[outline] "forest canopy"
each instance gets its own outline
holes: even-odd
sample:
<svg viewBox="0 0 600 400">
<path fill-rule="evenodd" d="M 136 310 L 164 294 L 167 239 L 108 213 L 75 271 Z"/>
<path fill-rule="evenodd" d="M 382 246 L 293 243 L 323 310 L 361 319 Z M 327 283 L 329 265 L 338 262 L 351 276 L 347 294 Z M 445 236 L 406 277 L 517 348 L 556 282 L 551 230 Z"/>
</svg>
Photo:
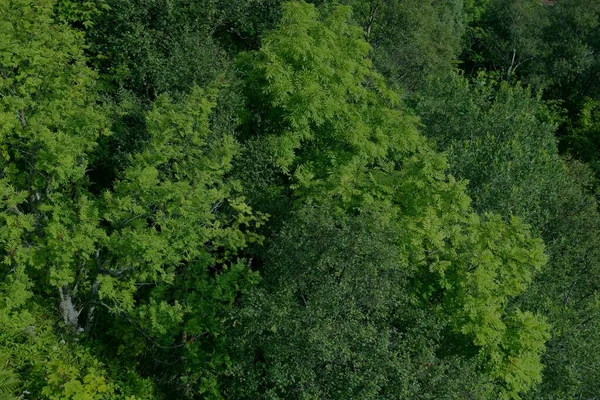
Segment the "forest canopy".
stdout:
<svg viewBox="0 0 600 400">
<path fill-rule="evenodd" d="M 413 0 L 90 0 L 3 0 L 0 11 L 0 399 L 84 400 L 89 399 L 558 399 L 597 398 L 600 394 L 600 87 L 600 0 L 448 0 L 432 2 Z"/>
</svg>

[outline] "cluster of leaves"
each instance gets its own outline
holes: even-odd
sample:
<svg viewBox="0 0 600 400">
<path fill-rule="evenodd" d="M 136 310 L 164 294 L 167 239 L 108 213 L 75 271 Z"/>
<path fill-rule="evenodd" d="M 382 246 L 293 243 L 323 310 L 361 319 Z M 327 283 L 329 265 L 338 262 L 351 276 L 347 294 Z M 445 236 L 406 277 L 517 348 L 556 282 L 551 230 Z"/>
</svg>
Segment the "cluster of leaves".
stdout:
<svg viewBox="0 0 600 400">
<path fill-rule="evenodd" d="M 535 0 L 450 0 L 431 2 L 408 0 L 289 1 L 271 0 L 6 0 L 0 3 L 0 399 L 352 399 L 445 398 L 498 399 L 591 397 L 598 392 L 600 353 L 600 216 L 596 200 L 598 128 L 597 61 L 598 0 L 562 0 L 546 6 Z M 557 128 L 564 148 L 592 167 L 559 155 Z M 460 51 L 467 78 L 454 71 Z"/>
<path fill-rule="evenodd" d="M 560 104 L 564 111 L 564 118 L 561 122 L 558 133 L 561 140 L 561 150 L 588 163 L 594 164 L 597 159 L 598 146 L 595 138 L 599 133 L 590 118 L 598 98 L 600 66 L 599 50 L 600 2 L 596 0 L 577 1 L 565 0 L 546 2 L 535 0 L 514 0 L 508 1 L 490 0 L 482 3 L 481 11 L 471 20 L 469 41 L 462 57 L 464 70 L 474 76 L 483 70 L 511 83 L 521 81 L 542 92 L 543 99 Z"/>
<path fill-rule="evenodd" d="M 440 382 L 450 356 L 462 361 L 479 379 L 478 383 L 454 381 L 457 393 L 484 391 L 486 379 L 494 395 L 511 399 L 541 380 L 541 356 L 549 328 L 541 318 L 510 305 L 509 300 L 521 294 L 545 260 L 540 240 L 529 237 L 528 228 L 515 218 L 507 224 L 493 214 L 480 219 L 471 209 L 462 184 L 447 176 L 445 159 L 433 153 L 417 130 L 414 118 L 401 112 L 399 99 L 389 92 L 367 58 L 368 47 L 359 30 L 349 24 L 349 8 L 339 7 L 321 17 L 315 7 L 299 3 L 284 4 L 281 25 L 265 38 L 262 49 L 242 57 L 249 101 L 244 125 L 247 137 L 265 152 L 280 176 L 273 181 L 290 187 L 293 210 L 269 244 L 261 271 L 265 279 L 246 299 L 235 319 L 240 328 L 234 329 L 232 338 L 245 338 L 236 348 L 240 358 L 226 393 L 236 398 L 258 398 L 266 393 L 273 398 L 408 398 L 422 395 Z M 432 321 L 419 321 L 443 338 L 431 339 L 420 356 L 408 350 L 426 338 L 405 333 L 404 323 L 416 318 L 413 313 L 432 313 Z M 426 353 L 431 370 L 420 370 Z M 309 355 L 301 358 L 296 352 L 307 350 Z M 397 373 L 408 380 L 393 380 Z"/>
<path fill-rule="evenodd" d="M 599 258 L 596 248 L 599 232 L 597 202 L 589 192 L 594 180 L 587 166 L 559 157 L 555 132 L 560 118 L 537 97 L 530 96 L 529 90 L 481 78 L 471 83 L 463 78 L 456 77 L 451 80 L 435 80 L 410 100 L 416 111 L 422 116 L 423 130 L 449 158 L 452 173 L 469 181 L 468 189 L 476 209 L 495 212 L 508 218 L 513 214 L 522 218 L 544 239 L 549 262 L 543 272 L 536 276 L 528 290 L 518 302 L 539 310 L 548 317 L 553 327 L 544 362 L 546 366 L 545 379 L 541 387 L 532 394 L 530 398 L 570 398 L 595 393 L 597 386 L 588 366 L 597 363 L 597 341 L 591 333 L 584 340 L 580 333 L 593 331 L 598 323 L 597 298 Z"/>
<path fill-rule="evenodd" d="M 40 370 L 36 386 L 26 386 L 32 396 L 51 398 L 97 398 L 104 392 L 108 399 L 131 390 L 115 386 L 123 371 L 102 371 L 101 363 L 84 348 L 76 346 L 57 357 L 44 355 L 43 346 L 22 347 L 19 330 L 29 332 L 35 343 L 46 320 L 60 314 L 68 340 L 78 342 L 81 332 L 120 344 L 122 356 L 149 357 L 154 363 L 181 357 L 189 357 L 187 379 L 208 381 L 202 387 L 210 387 L 211 372 L 227 359 L 208 355 L 220 348 L 218 337 L 223 310 L 255 279 L 244 261 L 238 259 L 237 252 L 249 242 L 261 240 L 248 229 L 263 219 L 252 212 L 238 194 L 238 184 L 226 177 L 237 147 L 231 135 L 210 129 L 210 116 L 217 96 L 214 90 L 194 89 L 177 104 L 165 96 L 158 97 L 145 117 L 146 136 L 128 158 L 128 167 L 104 189 L 92 191 L 88 169 L 100 136 L 108 133 L 108 124 L 93 89 L 96 76 L 85 64 L 82 36 L 64 24 L 54 22 L 53 1 L 44 1 L 34 7 L 25 1 L 2 3 L 2 15 L 6 18 L 0 38 L 3 47 L 1 91 L 2 147 L 1 214 L 2 269 L 3 317 L 8 319 L 2 329 L 3 345 L 14 360 L 23 357 L 19 371 Z M 48 336 L 40 339 L 52 350 L 52 339 L 61 336 L 49 330 Z M 147 345 L 128 348 L 127 342 L 140 340 Z M 148 349 L 161 348 L 165 354 L 149 356 Z M 214 339 L 195 342 L 202 335 Z M 152 393 L 141 392 L 140 398 L 148 398 Z M 173 376 L 183 373 L 179 368 L 172 371 Z"/>
</svg>

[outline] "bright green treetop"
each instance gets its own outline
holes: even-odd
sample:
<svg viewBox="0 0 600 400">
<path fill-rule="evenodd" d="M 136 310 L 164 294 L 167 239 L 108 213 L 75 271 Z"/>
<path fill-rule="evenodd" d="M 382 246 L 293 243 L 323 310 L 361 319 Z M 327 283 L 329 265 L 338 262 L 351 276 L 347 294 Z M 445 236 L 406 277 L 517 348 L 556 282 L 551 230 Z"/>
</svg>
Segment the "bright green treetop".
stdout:
<svg viewBox="0 0 600 400">
<path fill-rule="evenodd" d="M 237 259 L 237 252 L 249 242 L 260 239 L 248 230 L 258 220 L 237 193 L 239 185 L 226 176 L 237 147 L 231 133 L 211 130 L 210 122 L 216 91 L 196 89 L 176 102 L 161 95 L 146 118 L 147 136 L 140 141 L 139 150 L 132 153 L 123 174 L 97 197 L 90 189 L 90 158 L 100 136 L 109 132 L 94 89 L 95 73 L 86 66 L 81 34 L 54 19 L 53 0 L 35 2 L 11 1 L 0 4 L 0 219 L 2 316 L 1 343 L 17 359 L 23 349 L 13 335 L 31 325 L 32 333 L 44 326 L 48 334 L 32 334 L 31 352 L 18 367 L 46 370 L 37 378 L 36 397 L 85 399 L 95 391 L 110 397 L 126 394 L 108 383 L 109 377 L 101 369 L 101 364 L 76 344 L 44 364 L 45 344 L 62 333 L 67 340 L 78 341 L 81 331 L 97 338 L 109 333 L 124 349 L 129 347 L 127 368 L 135 367 L 135 356 L 142 357 L 145 347 L 165 350 L 158 358 L 188 357 L 190 363 L 168 372 L 189 382 L 187 388 L 217 393 L 210 372 L 227 361 L 216 340 L 195 341 L 200 336 L 218 337 L 222 318 L 240 290 L 254 281 L 246 262 Z M 63 324 L 40 322 L 59 314 Z M 69 357 L 82 361 L 69 364 Z"/>
<path fill-rule="evenodd" d="M 260 50 L 242 57 L 247 82 L 248 110 L 245 116 L 245 134 L 251 143 L 262 143 L 261 149 L 279 172 L 281 186 L 289 185 L 299 207 L 286 223 L 282 235 L 267 253 L 262 288 L 249 301 L 242 314 L 256 322 L 244 321 L 240 329 L 248 326 L 246 343 L 249 347 L 239 351 L 262 355 L 253 358 L 243 358 L 239 368 L 259 371 L 260 383 L 242 374 L 232 393 L 242 397 L 268 394 L 273 398 L 356 398 L 407 396 L 406 387 L 385 385 L 399 366 L 387 346 L 399 308 L 410 307 L 434 314 L 445 323 L 440 335 L 448 353 L 473 360 L 472 354 L 495 386 L 495 395 L 502 398 L 517 398 L 541 379 L 541 356 L 549 328 L 542 318 L 513 307 L 510 300 L 525 291 L 534 273 L 546 263 L 541 241 L 530 237 L 529 228 L 516 218 L 506 223 L 493 214 L 482 218 L 472 211 L 464 184 L 447 176 L 445 159 L 432 151 L 418 131 L 414 118 L 399 111 L 400 101 L 386 89 L 367 57 L 369 47 L 358 29 L 351 24 L 349 9 L 343 6 L 321 13 L 313 6 L 302 2 L 285 3 L 281 25 L 265 37 Z M 386 227 L 391 242 L 382 247 L 396 258 L 385 263 L 369 263 L 370 256 L 345 251 L 346 240 L 367 244 L 369 232 L 377 232 L 365 222 L 351 222 L 358 215 L 373 213 L 372 219 Z M 357 382 L 350 372 L 370 369 L 368 361 L 355 364 L 368 350 L 355 348 L 357 343 L 370 340 L 367 332 L 381 331 L 383 336 L 377 336 L 377 357 L 391 364 L 376 373 L 371 386 Z M 388 287 L 389 294 L 374 297 L 371 304 L 365 304 L 371 290 L 384 283 L 378 283 L 380 267 L 399 277 L 397 286 Z M 289 356 L 306 341 L 325 352 L 324 359 L 315 359 L 299 365 Z M 327 225 L 337 223 L 324 220 L 324 228 L 300 205 L 308 203 L 327 209 L 328 217 L 337 218 L 340 232 Z M 320 381 L 320 370 L 337 371 L 331 379 L 340 381 Z M 333 249 L 312 249 L 307 243 L 332 243 Z M 302 228 L 303 225 L 294 219 L 295 212 L 315 224 Z M 412 299 L 402 305 L 393 302 L 408 290 Z M 359 238 L 344 236 L 347 223 Z M 331 315 L 331 336 L 323 325 Z M 345 372 L 338 365 L 354 365 Z M 356 335 L 345 336 L 334 327 Z M 308 331 L 316 333 L 310 339 L 304 337 Z M 259 338 L 258 349 L 251 338 Z M 367 317 L 377 315 L 376 322 Z"/>
</svg>

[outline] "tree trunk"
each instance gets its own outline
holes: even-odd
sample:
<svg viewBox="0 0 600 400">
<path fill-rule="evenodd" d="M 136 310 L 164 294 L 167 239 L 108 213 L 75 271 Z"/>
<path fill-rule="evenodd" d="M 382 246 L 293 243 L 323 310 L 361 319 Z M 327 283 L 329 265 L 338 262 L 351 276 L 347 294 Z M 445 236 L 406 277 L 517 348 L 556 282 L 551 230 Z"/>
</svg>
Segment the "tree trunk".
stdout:
<svg viewBox="0 0 600 400">
<path fill-rule="evenodd" d="M 69 287 L 67 284 L 63 286 L 58 288 L 60 297 L 60 309 L 65 325 L 69 327 L 73 332 L 76 332 L 78 328 L 78 319 L 79 313 L 77 312 L 73 303 Z"/>
</svg>

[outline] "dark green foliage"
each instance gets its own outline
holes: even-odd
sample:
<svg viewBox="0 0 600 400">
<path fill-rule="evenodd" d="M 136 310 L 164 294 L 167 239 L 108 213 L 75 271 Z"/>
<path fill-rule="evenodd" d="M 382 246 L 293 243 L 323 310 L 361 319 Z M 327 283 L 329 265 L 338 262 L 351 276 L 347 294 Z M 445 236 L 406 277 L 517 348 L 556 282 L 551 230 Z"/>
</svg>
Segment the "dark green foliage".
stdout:
<svg viewBox="0 0 600 400">
<path fill-rule="evenodd" d="M 260 37 L 273 28 L 279 20 L 281 16 L 281 10 L 282 0 L 219 0 L 214 2 L 219 17 L 215 27 L 215 36 L 224 47 L 230 51 L 241 51 L 256 50 L 260 45 Z"/>
<path fill-rule="evenodd" d="M 533 285 L 522 297 L 521 302 L 544 313 L 553 325 L 552 336 L 544 361 L 546 368 L 544 381 L 537 391 L 532 392 L 531 398 L 570 398 L 595 392 L 597 377 L 587 369 L 597 362 L 597 340 L 595 334 L 598 322 L 597 294 L 600 259 L 597 251 L 600 237 L 597 203 L 588 192 L 593 182 L 587 169 L 578 163 L 564 163 L 558 156 L 553 115 L 538 98 L 531 98 L 528 90 L 501 84 L 498 88 L 481 80 L 471 84 L 459 77 L 450 81 L 437 81 L 415 98 L 414 103 L 423 120 L 425 131 L 449 157 L 451 169 L 456 176 L 469 179 L 469 191 L 473 198 L 475 207 L 483 211 L 495 211 L 505 216 L 518 215 L 533 225 L 534 230 L 545 239 L 549 260 L 548 266 L 534 281 Z"/>
<path fill-rule="evenodd" d="M 563 100 L 568 109 L 572 113 L 579 111 L 587 97 L 598 98 L 600 66 L 600 60 L 598 52 L 600 48 L 600 1 L 594 0 L 577 1 L 569 0 L 562 0 L 552 7 L 547 8 L 550 22 L 545 32 L 544 39 L 551 49 L 547 57 L 539 62 L 545 65 L 545 75 L 549 85 L 548 94 L 550 98 Z"/>
<path fill-rule="evenodd" d="M 105 3 L 111 8 L 94 19 L 95 28 L 87 33 L 93 63 L 97 66 L 104 81 L 118 88 L 124 87 L 147 99 L 153 99 L 156 95 L 167 91 L 186 92 L 195 85 L 204 85 L 212 81 L 221 73 L 226 64 L 226 57 L 210 36 L 216 12 L 213 2 L 200 0 L 196 1 L 179 1 L 171 2 L 159 0 L 149 2 L 136 0 L 126 1 L 116 1 L 110 0 Z"/>
<path fill-rule="evenodd" d="M 0 399 L 365 399 L 521 399 L 593 398 L 600 392 L 600 215 L 595 193 L 598 181 L 599 0 L 448 0 L 429 2 L 410 0 L 283 1 L 279 0 L 4 0 L 0 4 Z M 464 79 L 452 72 L 460 50 Z M 557 131 L 562 151 L 579 160 L 558 156 Z"/>
<path fill-rule="evenodd" d="M 385 213 L 364 211 L 360 216 L 346 216 L 326 207 L 305 207 L 297 212 L 274 239 L 267 258 L 261 288 L 245 298 L 242 309 L 234 315 L 232 338 L 240 355 L 236 364 L 226 393 L 231 398 L 267 398 L 306 399 L 311 398 L 352 399 L 436 397 L 453 398 L 471 395 L 475 398 L 486 398 L 490 393 L 490 382 L 476 370 L 474 362 L 460 355 L 439 358 L 440 339 L 449 323 L 444 317 L 418 308 L 411 283 L 416 271 L 409 263 L 400 242 L 402 230 Z"/>
<path fill-rule="evenodd" d="M 464 31 L 465 19 L 462 1 L 448 0 L 433 2 L 426 2 L 415 0 L 401 0 L 389 1 L 371 0 L 369 6 L 369 14 L 366 10 L 361 13 L 361 24 L 365 29 L 368 38 L 373 47 L 373 61 L 380 72 L 388 78 L 392 85 L 413 90 L 428 76 L 444 75 L 453 69 L 456 57 L 460 52 L 462 35 Z M 364 15 L 368 15 L 365 21 Z"/>
<path fill-rule="evenodd" d="M 477 209 L 481 211 L 494 211 L 506 216 L 517 215 L 533 226 L 540 233 L 555 211 L 557 199 L 557 178 L 565 173 L 559 158 L 555 134 L 558 118 L 537 98 L 531 98 L 530 90 L 520 87 L 512 87 L 505 83 L 497 85 L 482 77 L 471 83 L 465 79 L 456 76 L 449 79 L 442 79 L 431 82 L 412 98 L 416 113 L 420 115 L 424 131 L 448 157 L 451 174 L 469 181 L 470 194 Z"/>
<path fill-rule="evenodd" d="M 473 11 L 472 23 L 467 37 L 469 41 L 466 55 L 468 58 L 465 66 L 468 70 L 482 68 L 487 68 L 497 71 L 501 79 L 510 80 L 518 73 L 520 77 L 527 74 L 521 70 L 531 70 L 531 66 L 541 63 L 548 50 L 548 45 L 543 40 L 544 30 L 548 24 L 547 9 L 540 0 L 513 0 L 507 1 L 491 0 L 482 4 L 479 8 L 475 7 Z"/>
<path fill-rule="evenodd" d="M 586 163 L 594 173 L 596 182 L 600 176 L 600 158 L 598 155 L 600 151 L 600 101 L 589 98 L 583 102 L 581 111 L 574 121 L 570 125 L 567 135 L 563 136 L 561 141 L 562 147 L 567 149 L 571 156 Z M 598 187 L 598 183 L 594 183 L 594 187 Z"/>
<path fill-rule="evenodd" d="M 600 2 L 596 0 L 577 1 L 565 0 L 546 2 L 531 0 L 496 1 L 481 2 L 481 11 L 471 24 L 468 30 L 466 50 L 463 55 L 463 69 L 473 77 L 483 69 L 491 70 L 496 77 L 513 82 L 519 80 L 542 92 L 543 98 L 553 101 L 564 109 L 564 119 L 559 128 L 558 135 L 561 139 L 560 150 L 586 162 L 596 163 L 598 159 L 594 124 L 591 119 L 598 96 L 600 71 L 599 48 Z"/>
<path fill-rule="evenodd" d="M 598 369 L 589 369 L 600 364 L 600 353 L 598 332 L 600 321 L 600 310 L 598 300 L 598 289 L 600 285 L 600 254 L 598 250 L 600 241 L 600 216 L 596 199 L 589 191 L 595 180 L 591 172 L 585 165 L 572 161 L 567 163 L 567 174 L 559 184 L 557 195 L 559 200 L 557 209 L 544 234 L 547 244 L 547 250 L 550 260 L 548 269 L 540 275 L 525 298 L 525 301 L 543 311 L 553 324 L 553 339 L 549 343 L 544 359 L 546 367 L 544 380 L 539 389 L 531 394 L 530 398 L 592 398 L 598 393 L 599 385 Z"/>
<path fill-rule="evenodd" d="M 461 0 L 448 0 L 432 2 L 426 2 L 415 0 L 347 0 L 340 2 L 352 6 L 354 20 L 363 28 L 365 37 L 372 47 L 372 58 L 378 71 L 384 75 L 393 87 L 412 90 L 427 76 L 433 74 L 438 75 L 450 72 L 455 64 L 455 59 L 461 50 L 461 39 L 465 27 L 466 17 Z M 334 2 L 322 0 L 314 3 L 327 5 Z"/>
<path fill-rule="evenodd" d="M 373 70 L 367 58 L 369 48 L 358 30 L 349 23 L 349 8 L 339 7 L 320 14 L 315 7 L 300 3 L 286 3 L 280 27 L 265 37 L 261 50 L 242 56 L 249 103 L 243 131 L 254 148 L 265 153 L 261 167 L 272 172 L 245 175 L 258 178 L 260 187 L 288 187 L 293 191 L 295 211 L 274 217 L 287 219 L 273 238 L 262 263 L 263 282 L 247 299 L 232 325 L 241 325 L 230 337 L 246 337 L 238 349 L 237 364 L 227 390 L 233 398 L 316 398 L 357 398 L 433 396 L 437 383 L 448 380 L 446 363 L 455 362 L 471 371 L 474 381 L 452 383 L 457 397 L 466 393 L 513 398 L 540 380 L 540 358 L 548 327 L 538 316 L 509 307 L 509 300 L 520 294 L 545 261 L 539 240 L 529 238 L 528 228 L 515 219 L 506 224 L 495 216 L 477 217 L 470 209 L 463 185 L 445 175 L 445 160 L 432 152 L 415 127 L 415 119 L 399 112 L 400 103 Z M 403 336 L 401 326 L 417 321 L 424 329 L 416 336 Z M 302 342 L 313 359 L 299 358 Z M 442 344 L 455 349 L 437 359 Z M 407 350 L 414 346 L 424 350 L 427 358 Z M 429 330 L 434 335 L 423 344 L 422 332 Z M 429 314 L 433 319 L 427 322 L 415 316 Z M 432 369 L 419 372 L 424 362 Z"/>
</svg>

